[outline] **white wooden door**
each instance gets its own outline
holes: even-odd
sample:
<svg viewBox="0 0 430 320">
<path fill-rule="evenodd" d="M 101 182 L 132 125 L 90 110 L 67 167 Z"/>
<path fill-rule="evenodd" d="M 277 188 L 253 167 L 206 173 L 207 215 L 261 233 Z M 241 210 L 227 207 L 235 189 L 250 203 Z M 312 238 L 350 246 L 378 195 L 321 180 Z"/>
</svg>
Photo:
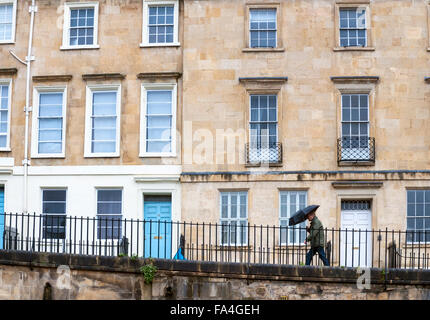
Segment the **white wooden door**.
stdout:
<svg viewBox="0 0 430 320">
<path fill-rule="evenodd" d="M 356 205 L 357 202 L 352 202 L 341 206 L 344 208 L 341 212 L 341 237 L 340 266 L 356 267 L 369 267 L 372 263 L 372 244 L 371 221 L 371 217 L 370 202 L 367 210 L 362 208 L 367 206 L 366 204 Z M 356 209 L 352 209 L 352 207 L 360 207 Z"/>
</svg>

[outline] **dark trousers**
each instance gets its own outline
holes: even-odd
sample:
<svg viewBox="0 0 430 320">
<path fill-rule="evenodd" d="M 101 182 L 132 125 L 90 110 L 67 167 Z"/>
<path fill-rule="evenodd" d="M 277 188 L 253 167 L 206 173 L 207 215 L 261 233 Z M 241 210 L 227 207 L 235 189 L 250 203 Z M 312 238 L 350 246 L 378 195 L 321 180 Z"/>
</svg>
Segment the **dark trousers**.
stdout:
<svg viewBox="0 0 430 320">
<path fill-rule="evenodd" d="M 323 247 L 319 246 L 321 247 L 312 247 L 308 252 L 306 255 L 306 265 L 310 265 L 310 263 L 314 255 L 317 253 L 325 266 L 329 266 L 330 264 L 327 258 L 326 257 Z"/>
</svg>

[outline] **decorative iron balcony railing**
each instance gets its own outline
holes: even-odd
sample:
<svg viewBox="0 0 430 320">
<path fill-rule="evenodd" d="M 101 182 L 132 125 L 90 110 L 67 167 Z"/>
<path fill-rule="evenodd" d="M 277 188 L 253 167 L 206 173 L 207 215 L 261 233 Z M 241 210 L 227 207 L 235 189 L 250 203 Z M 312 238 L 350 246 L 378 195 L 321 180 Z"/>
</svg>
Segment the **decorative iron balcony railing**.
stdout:
<svg viewBox="0 0 430 320">
<path fill-rule="evenodd" d="M 375 138 L 371 137 L 343 137 L 338 139 L 337 147 L 338 157 L 338 162 L 375 162 Z"/>
<path fill-rule="evenodd" d="M 258 146 L 253 144 L 247 143 L 245 149 L 245 156 L 247 164 L 259 164 L 263 163 L 276 164 L 282 164 L 282 143 L 277 143 L 272 143 L 265 145 L 267 146 L 262 145 Z"/>
</svg>

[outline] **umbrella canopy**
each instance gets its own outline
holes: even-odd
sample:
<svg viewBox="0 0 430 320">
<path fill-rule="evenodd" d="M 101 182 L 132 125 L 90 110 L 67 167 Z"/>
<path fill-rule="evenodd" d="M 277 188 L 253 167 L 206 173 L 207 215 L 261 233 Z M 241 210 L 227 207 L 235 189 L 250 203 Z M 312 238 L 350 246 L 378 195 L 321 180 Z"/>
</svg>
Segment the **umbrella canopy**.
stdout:
<svg viewBox="0 0 430 320">
<path fill-rule="evenodd" d="M 297 211 L 289 220 L 289 226 L 295 225 L 305 221 L 307 219 L 307 215 L 315 211 L 319 208 L 319 205 L 311 205 Z"/>
</svg>

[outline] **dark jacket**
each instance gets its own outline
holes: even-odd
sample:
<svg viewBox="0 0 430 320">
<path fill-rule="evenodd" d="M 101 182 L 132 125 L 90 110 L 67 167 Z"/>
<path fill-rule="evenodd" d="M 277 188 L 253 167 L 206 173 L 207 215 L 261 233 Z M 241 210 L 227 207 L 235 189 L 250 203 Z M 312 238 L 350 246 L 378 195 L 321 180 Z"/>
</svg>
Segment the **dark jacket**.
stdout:
<svg viewBox="0 0 430 320">
<path fill-rule="evenodd" d="M 318 247 L 325 247 L 325 239 L 323 226 L 320 220 L 315 216 L 313 220 L 311 222 L 309 230 L 309 234 L 306 240 L 308 243 L 310 242 L 311 247 L 315 248 Z"/>
</svg>

